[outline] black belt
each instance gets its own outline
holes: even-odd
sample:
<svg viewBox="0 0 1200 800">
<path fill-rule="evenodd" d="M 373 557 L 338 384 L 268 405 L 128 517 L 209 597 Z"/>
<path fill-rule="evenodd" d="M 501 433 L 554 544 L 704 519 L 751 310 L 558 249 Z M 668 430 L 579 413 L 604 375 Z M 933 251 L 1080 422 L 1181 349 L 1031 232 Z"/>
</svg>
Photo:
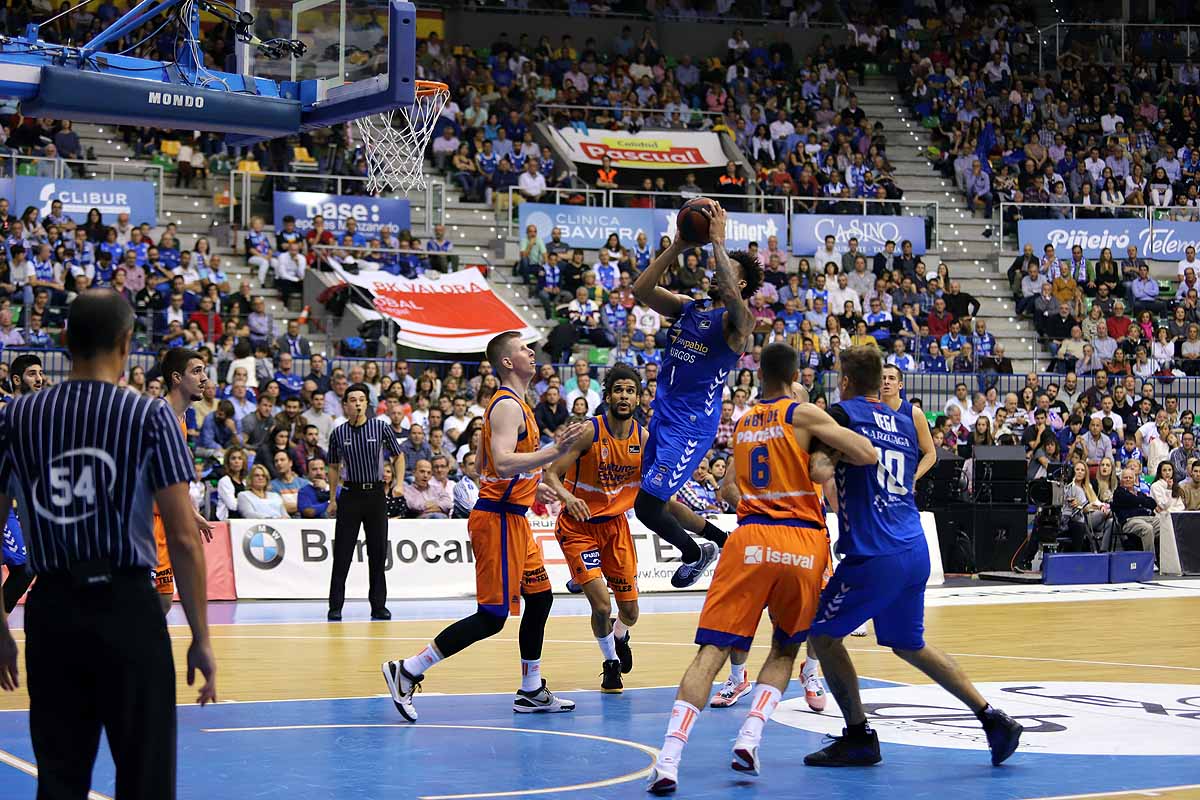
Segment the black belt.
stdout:
<svg viewBox="0 0 1200 800">
<path fill-rule="evenodd" d="M 75 562 L 68 568 L 37 573 L 37 580 L 39 584 L 47 587 L 56 586 L 60 588 L 69 587 L 77 588 L 96 587 L 134 582 L 145 582 L 148 587 L 151 568 L 142 566 L 120 567 L 113 567 L 105 560 L 83 562 Z"/>
<path fill-rule="evenodd" d="M 478 498 L 473 510 L 501 514 L 512 514 L 524 516 L 530 507 L 522 505 L 497 501 L 485 498 Z"/>
<path fill-rule="evenodd" d="M 385 487 L 383 481 L 376 481 L 374 482 L 361 483 L 357 482 L 345 482 L 341 485 L 348 490 L 365 492 L 380 491 Z"/>
</svg>

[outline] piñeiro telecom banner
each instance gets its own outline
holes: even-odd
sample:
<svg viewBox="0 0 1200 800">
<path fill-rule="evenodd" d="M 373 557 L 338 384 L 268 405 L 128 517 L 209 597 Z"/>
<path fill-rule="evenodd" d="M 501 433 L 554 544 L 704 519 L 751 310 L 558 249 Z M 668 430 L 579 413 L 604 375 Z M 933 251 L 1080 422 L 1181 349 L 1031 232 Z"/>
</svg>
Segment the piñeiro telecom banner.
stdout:
<svg viewBox="0 0 1200 800">
<path fill-rule="evenodd" d="M 83 180 L 19 176 L 15 180 L 15 209 L 23 209 L 30 206 L 39 209 L 43 218 L 50 213 L 53 201 L 60 200 L 63 204 L 63 213 L 82 226 L 91 208 L 98 208 L 105 224 L 116 224 L 119 214 L 128 213 L 131 224 L 148 223 L 153 226 L 157 224 L 156 187 L 151 182 Z"/>
<path fill-rule="evenodd" d="M 799 256 L 810 256 L 823 246 L 825 235 L 833 235 L 839 248 L 844 250 L 850 238 L 857 238 L 860 250 L 870 256 L 882 250 L 887 241 L 895 241 L 899 253 L 901 243 L 906 240 L 911 241 L 914 254 L 920 255 L 926 252 L 926 218 L 920 217 L 878 215 L 793 214 L 792 219 L 792 254 Z"/>
<path fill-rule="evenodd" d="M 540 335 L 513 308 L 495 293 L 485 276 L 476 269 L 465 269 L 435 278 L 424 277 L 408 279 L 381 271 L 370 271 L 354 274 L 340 273 L 340 278 L 372 292 L 375 308 L 384 316 L 398 323 L 397 341 L 401 346 L 446 353 L 475 353 L 484 351 L 489 340 L 499 333 L 516 330 L 520 332 L 523 341 L 536 341 Z"/>
<path fill-rule="evenodd" d="M 543 240 L 549 240 L 552 230 L 556 227 L 560 229 L 562 241 L 572 247 L 595 249 L 603 245 L 611 233 L 616 233 L 624 246 L 633 247 L 638 233 L 643 232 L 649 237 L 653 236 L 655 223 L 653 212 L 647 209 L 617 208 L 530 203 L 521 203 L 519 207 L 519 224 L 522 237 L 527 225 L 534 225 Z M 656 241 L 650 241 L 651 246 L 656 246 Z"/>
<path fill-rule="evenodd" d="M 708 132 L 686 131 L 644 131 L 637 133 L 618 132 L 605 129 L 590 129 L 585 133 L 573 128 L 565 128 L 558 131 L 560 138 L 567 145 L 570 157 L 575 163 L 600 165 L 603 157 L 608 156 L 617 169 L 672 169 L 677 170 L 724 169 L 729 160 L 723 151 L 719 134 Z"/>
<path fill-rule="evenodd" d="M 1067 254 L 1076 244 L 1082 247 L 1085 257 L 1098 258 L 1104 248 L 1110 248 L 1115 259 L 1125 258 L 1128 246 L 1136 246 L 1140 257 L 1173 261 L 1184 258 L 1187 246 L 1200 247 L 1200 223 L 1159 220 L 1105 218 L 1101 219 L 1021 220 L 1018 224 L 1018 235 L 1021 248 L 1030 243 L 1039 255 L 1046 244 L 1052 244 L 1060 255 Z"/>
<path fill-rule="evenodd" d="M 340 237 L 346 230 L 348 220 L 355 219 L 357 231 L 369 239 L 378 236 L 381 229 L 386 226 L 390 228 L 393 235 L 411 227 L 410 202 L 406 199 L 381 198 L 358 195 L 344 195 L 309 192 L 275 191 L 274 196 L 274 223 L 276 231 L 283 230 L 283 216 L 294 216 L 298 230 L 307 232 L 312 226 L 312 218 L 320 214 L 324 218 L 325 228 Z"/>
<path fill-rule="evenodd" d="M 752 242 L 757 242 L 759 248 L 765 251 L 770 237 L 775 235 L 783 248 L 787 247 L 786 214 L 759 214 L 740 212 L 727 212 L 726 235 L 726 245 L 728 249 L 744 249 Z M 654 234 L 650 244 L 656 248 L 659 238 L 664 235 L 673 239 L 676 235 L 677 209 L 657 209 L 650 212 L 654 218 Z"/>
</svg>

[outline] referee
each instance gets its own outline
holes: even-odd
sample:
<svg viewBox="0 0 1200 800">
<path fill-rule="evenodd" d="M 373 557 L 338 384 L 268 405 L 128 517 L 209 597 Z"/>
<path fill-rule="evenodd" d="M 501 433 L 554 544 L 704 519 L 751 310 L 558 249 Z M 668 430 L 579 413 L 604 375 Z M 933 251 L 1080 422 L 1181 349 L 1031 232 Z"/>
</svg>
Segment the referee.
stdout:
<svg viewBox="0 0 1200 800">
<path fill-rule="evenodd" d="M 372 620 L 387 620 L 392 617 L 385 605 L 387 594 L 384 567 L 386 557 L 388 520 L 385 489 L 382 479 L 383 451 L 387 451 L 393 461 L 393 475 L 404 476 L 405 465 L 399 442 L 388 420 L 368 416 L 369 392 L 367 385 L 356 383 L 346 390 L 343 400 L 343 409 L 348 421 L 331 430 L 328 450 L 330 494 L 331 498 L 327 514 L 336 517 L 332 573 L 330 587 L 328 621 L 341 621 L 345 595 L 345 584 L 353 556 L 360 526 L 364 527 L 369 574 L 369 597 Z"/>
<path fill-rule="evenodd" d="M 207 628 L 204 555 L 187 491 L 195 471 L 174 416 L 165 402 L 132 393 L 115 385 L 125 371 L 134 324 L 133 309 L 121 296 L 106 288 L 83 292 L 70 306 L 66 340 L 72 363 L 67 382 L 21 398 L 0 410 L 0 509 L 17 499 L 27 541 L 29 567 L 38 577 L 26 606 L 25 632 L 32 744 L 38 767 L 38 800 L 79 800 L 87 796 L 101 733 L 105 731 L 116 766 L 116 797 L 152 800 L 175 798 L 176 730 L 175 674 L 170 640 L 150 574 L 156 563 L 150 500 L 156 501 L 164 520 L 179 593 L 193 634 L 187 657 L 189 685 L 197 668 L 206 679 L 198 698 L 201 705 L 216 699 L 215 665 Z M 0 612 L 0 688 L 12 691 L 18 684 L 17 649 L 4 614 Z"/>
</svg>

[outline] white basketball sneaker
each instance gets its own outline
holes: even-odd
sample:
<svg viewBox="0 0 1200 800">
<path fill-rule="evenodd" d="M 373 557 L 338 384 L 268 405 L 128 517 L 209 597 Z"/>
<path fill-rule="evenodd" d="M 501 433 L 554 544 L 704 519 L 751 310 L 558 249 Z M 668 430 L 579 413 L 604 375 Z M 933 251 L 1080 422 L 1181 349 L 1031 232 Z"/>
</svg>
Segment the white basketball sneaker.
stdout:
<svg viewBox="0 0 1200 800">
<path fill-rule="evenodd" d="M 732 752 L 731 768 L 736 771 L 757 776 L 760 774 L 760 763 L 758 755 L 758 745 L 736 740 Z"/>
<path fill-rule="evenodd" d="M 710 700 L 710 707 L 717 708 L 725 708 L 733 706 L 743 697 L 750 693 L 753 684 L 745 680 L 737 684 L 731 676 L 718 690 Z"/>
<path fill-rule="evenodd" d="M 513 711 L 517 713 L 558 713 L 575 711 L 576 705 L 574 701 L 556 696 L 548 690 L 545 679 L 543 679 L 539 690 L 530 691 L 518 690 L 513 703 Z"/>
<path fill-rule="evenodd" d="M 412 676 L 404 669 L 402 661 L 395 660 L 382 663 L 382 672 L 397 711 L 406 719 L 411 722 L 416 722 L 419 717 L 412 701 L 414 693 L 420 689 L 420 685 L 424 675 Z"/>
<path fill-rule="evenodd" d="M 658 796 L 672 794 L 676 791 L 678 776 L 678 763 L 660 757 L 653 766 L 649 775 L 646 788 L 647 792 Z"/>
<path fill-rule="evenodd" d="M 805 692 L 805 697 L 807 704 L 812 711 L 820 713 L 826 708 L 827 700 L 824 688 L 819 678 L 814 674 L 806 679 L 804 684 Z"/>
</svg>

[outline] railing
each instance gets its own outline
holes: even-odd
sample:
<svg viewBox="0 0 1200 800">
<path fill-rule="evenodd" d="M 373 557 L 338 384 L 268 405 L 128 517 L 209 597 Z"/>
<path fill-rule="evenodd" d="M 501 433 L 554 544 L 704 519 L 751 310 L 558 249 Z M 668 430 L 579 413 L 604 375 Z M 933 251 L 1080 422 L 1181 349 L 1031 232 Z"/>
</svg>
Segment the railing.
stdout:
<svg viewBox="0 0 1200 800">
<path fill-rule="evenodd" d="M 1110 23 L 1061 23 L 1038 30 L 1038 63 L 1039 73 L 1058 68 L 1062 54 L 1080 48 L 1088 54 L 1087 62 L 1108 65 L 1130 63 L 1136 55 L 1153 64 L 1164 58 L 1175 63 L 1191 58 L 1200 51 L 1200 25 L 1184 25 Z"/>
<path fill-rule="evenodd" d="M 569 112 L 577 110 L 583 111 L 585 120 L 592 120 L 602 115 L 609 116 L 619 115 L 617 119 L 629 121 L 628 115 L 643 115 L 638 127 L 642 129 L 671 129 L 666 110 L 662 108 L 618 107 L 545 103 L 534 106 L 547 120 L 554 112 L 559 110 Z M 697 108 L 688 108 L 686 119 L 681 116 L 681 122 L 689 129 L 703 126 L 706 119 L 713 124 L 725 116 L 724 112 L 703 111 Z"/>
<path fill-rule="evenodd" d="M 1188 206 L 1116 206 L 1015 202 L 1002 201 L 995 205 L 999 216 L 998 228 L 1000 233 L 994 240 L 996 247 L 1003 250 L 1007 246 L 1014 245 L 1020 249 L 1019 232 L 1016 225 L 1021 219 L 1054 220 L 1133 220 L 1144 221 L 1149 225 L 1145 239 L 1131 240 L 1127 243 L 1136 245 L 1141 255 L 1149 259 L 1158 258 L 1177 260 L 1183 256 L 1182 250 L 1176 255 L 1156 255 L 1153 246 L 1161 235 L 1155 233 L 1156 223 L 1177 222 L 1200 222 L 1200 207 Z M 1114 257 L 1123 257 L 1125 244 L 1119 247 L 1113 243 Z M 1074 242 L 1049 242 L 1059 248 L 1065 245 L 1069 248 Z M 1035 243 L 1035 249 L 1040 254 L 1040 244 Z"/>
<path fill-rule="evenodd" d="M 229 174 L 229 223 L 248 229 L 252 216 L 260 216 L 268 220 L 273 218 L 273 194 L 266 193 L 267 180 L 274 181 L 274 189 L 280 191 L 302 191 L 369 196 L 366 190 L 367 179 L 355 176 L 288 172 L 251 172 L 235 170 Z M 446 191 L 445 183 L 439 179 L 427 179 L 421 211 L 410 221 L 415 230 L 430 233 L 434 225 L 445 223 Z M 392 192 L 381 196 L 396 199 L 409 199 L 406 194 Z"/>
<path fill-rule="evenodd" d="M 10 153 L 1 155 L 3 176 L 11 178 L 16 177 L 21 163 L 32 163 L 39 172 L 38 177 L 58 179 L 82 178 L 116 180 L 119 173 L 140 181 L 149 179 L 155 184 L 157 191 L 157 203 L 159 214 L 163 214 L 164 171 L 162 166 L 151 162 L 128 159 L 121 161 L 57 158 Z"/>
</svg>

